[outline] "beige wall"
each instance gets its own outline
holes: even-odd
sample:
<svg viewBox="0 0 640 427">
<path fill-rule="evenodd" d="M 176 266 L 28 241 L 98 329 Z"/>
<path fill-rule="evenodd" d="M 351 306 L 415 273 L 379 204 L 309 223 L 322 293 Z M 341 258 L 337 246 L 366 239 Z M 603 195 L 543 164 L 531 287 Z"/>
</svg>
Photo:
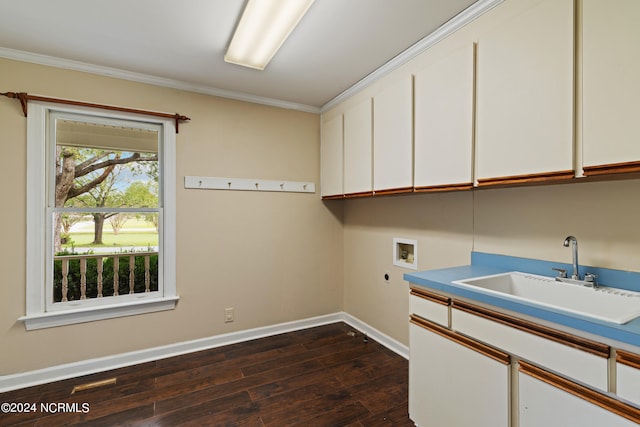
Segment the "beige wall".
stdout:
<svg viewBox="0 0 640 427">
<path fill-rule="evenodd" d="M 345 201 L 344 263 L 345 275 L 344 303 L 345 311 L 408 346 L 408 283 L 403 280 L 402 274 L 415 271 L 393 266 L 393 237 L 418 240 L 418 270 L 424 270 L 441 267 L 469 264 L 473 233 L 473 195 L 469 192 L 459 193 L 408 195 L 349 200 Z M 390 283 L 384 283 L 384 271 L 390 271 Z"/>
<path fill-rule="evenodd" d="M 322 204 L 319 194 L 227 192 L 183 189 L 184 175 L 274 179 L 319 182 L 319 115 L 230 100 L 71 71 L 0 59 L 1 91 L 13 91 L 183 114 L 192 118 L 191 122 L 181 125 L 177 141 L 177 288 L 181 299 L 176 310 L 27 332 L 18 320 L 25 312 L 26 156 L 26 123 L 18 101 L 0 97 L 0 126 L 4 165 L 0 170 L 3 201 L 0 258 L 0 376 L 92 358 L 100 357 L 342 311 L 342 207 Z M 235 323 L 223 323 L 224 307 L 235 307 Z"/>
<path fill-rule="evenodd" d="M 471 192 L 443 194 L 424 194 L 345 201 L 344 263 L 345 273 L 344 305 L 346 311 L 408 346 L 408 283 L 402 280 L 402 275 L 410 270 L 393 266 L 393 237 L 416 239 L 418 243 L 420 270 L 469 264 L 471 250 L 567 263 L 571 263 L 571 251 L 561 245 L 567 235 L 575 235 L 579 242 L 580 264 L 640 272 L 640 180 L 623 181 L 580 183 L 534 187 L 478 190 Z M 391 284 L 384 283 L 383 276 L 385 270 L 391 271 Z"/>
</svg>

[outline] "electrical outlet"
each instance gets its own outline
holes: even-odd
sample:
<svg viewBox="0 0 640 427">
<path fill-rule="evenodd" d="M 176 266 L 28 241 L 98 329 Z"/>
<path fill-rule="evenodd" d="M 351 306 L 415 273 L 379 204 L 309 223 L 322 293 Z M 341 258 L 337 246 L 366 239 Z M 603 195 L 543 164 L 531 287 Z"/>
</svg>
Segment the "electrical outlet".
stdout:
<svg viewBox="0 0 640 427">
<path fill-rule="evenodd" d="M 387 284 L 391 283 L 390 281 L 391 277 L 390 275 L 390 271 L 385 271 L 384 273 L 383 280 L 384 278 L 384 283 L 388 283 Z"/>
<path fill-rule="evenodd" d="M 226 308 L 224 311 L 224 318 L 225 323 L 233 322 L 234 320 L 234 309 L 233 307 L 231 308 Z"/>
</svg>

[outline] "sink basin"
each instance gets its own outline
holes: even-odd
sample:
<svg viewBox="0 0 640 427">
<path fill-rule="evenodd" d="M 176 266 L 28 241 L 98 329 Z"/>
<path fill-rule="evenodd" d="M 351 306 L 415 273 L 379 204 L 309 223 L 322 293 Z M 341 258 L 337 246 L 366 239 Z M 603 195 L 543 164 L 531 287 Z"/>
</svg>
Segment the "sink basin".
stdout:
<svg viewBox="0 0 640 427">
<path fill-rule="evenodd" d="M 454 285 L 486 294 L 520 302 L 556 309 L 618 324 L 624 324 L 640 316 L 640 292 L 636 292 L 601 286 L 593 288 L 575 284 L 559 282 L 550 277 L 518 272 L 510 272 L 488 276 L 478 277 L 454 281 Z"/>
</svg>

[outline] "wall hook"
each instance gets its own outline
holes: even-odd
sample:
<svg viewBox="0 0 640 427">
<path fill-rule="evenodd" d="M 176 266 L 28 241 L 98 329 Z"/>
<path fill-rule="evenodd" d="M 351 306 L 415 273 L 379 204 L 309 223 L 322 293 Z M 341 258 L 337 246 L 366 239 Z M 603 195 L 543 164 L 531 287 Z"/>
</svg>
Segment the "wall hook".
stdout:
<svg viewBox="0 0 640 427">
<path fill-rule="evenodd" d="M 302 192 L 315 192 L 315 184 L 308 182 L 297 182 L 281 180 L 264 180 L 252 178 L 246 179 L 227 177 L 219 177 L 185 176 L 185 188 L 208 189 L 227 190 L 246 191 L 289 192 L 297 193 Z"/>
</svg>

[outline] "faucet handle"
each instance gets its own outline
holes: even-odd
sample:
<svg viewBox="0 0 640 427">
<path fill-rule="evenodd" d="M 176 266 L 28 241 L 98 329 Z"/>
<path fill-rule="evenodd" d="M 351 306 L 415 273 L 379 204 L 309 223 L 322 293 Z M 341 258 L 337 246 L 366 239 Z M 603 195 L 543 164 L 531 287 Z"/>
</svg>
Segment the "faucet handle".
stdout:
<svg viewBox="0 0 640 427">
<path fill-rule="evenodd" d="M 597 275 L 592 273 L 585 273 L 584 280 L 586 282 L 592 283 L 594 287 L 595 286 L 597 285 Z"/>
<path fill-rule="evenodd" d="M 558 276 L 557 277 L 563 278 L 567 278 L 567 271 L 566 269 L 558 268 L 553 268 L 551 269 L 558 272 Z"/>
</svg>

